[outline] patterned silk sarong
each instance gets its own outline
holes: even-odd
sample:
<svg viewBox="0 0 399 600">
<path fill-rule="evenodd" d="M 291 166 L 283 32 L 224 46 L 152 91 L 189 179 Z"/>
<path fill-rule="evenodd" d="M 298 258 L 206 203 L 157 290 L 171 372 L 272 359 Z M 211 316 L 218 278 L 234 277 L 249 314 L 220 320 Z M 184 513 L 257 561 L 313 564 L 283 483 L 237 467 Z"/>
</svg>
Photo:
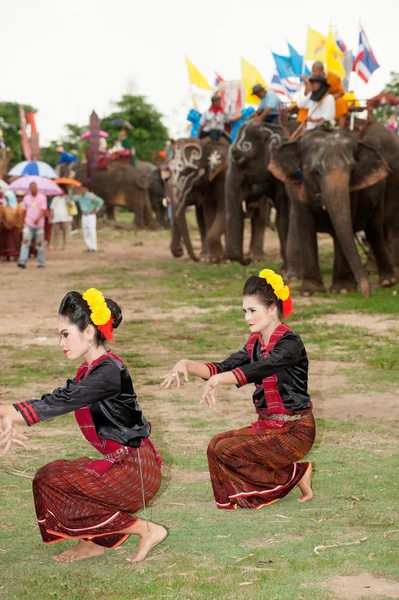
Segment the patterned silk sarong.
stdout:
<svg viewBox="0 0 399 600">
<path fill-rule="evenodd" d="M 90 540 L 99 545 L 109 548 L 117 548 L 129 535 L 119 533 L 134 524 L 138 518 L 132 515 L 143 508 L 143 493 L 142 489 L 139 457 L 141 461 L 144 495 L 146 504 L 155 496 L 161 484 L 161 470 L 154 451 L 148 443 L 138 448 L 133 448 L 119 459 L 101 476 L 90 467 L 93 461 L 88 458 L 81 458 L 73 461 L 59 460 L 47 464 L 36 473 L 33 483 L 34 498 L 39 527 L 44 542 L 48 544 L 55 543 L 69 538 Z"/>
<path fill-rule="evenodd" d="M 222 509 L 235 509 L 239 506 L 243 508 L 258 508 L 270 504 L 287 495 L 301 480 L 310 466 L 309 462 L 296 463 L 310 451 L 315 437 L 315 424 L 313 415 L 310 413 L 299 420 L 287 422 L 280 428 L 259 428 L 252 426 L 219 434 L 212 439 L 208 448 L 208 459 L 212 485 L 217 506 Z"/>
</svg>

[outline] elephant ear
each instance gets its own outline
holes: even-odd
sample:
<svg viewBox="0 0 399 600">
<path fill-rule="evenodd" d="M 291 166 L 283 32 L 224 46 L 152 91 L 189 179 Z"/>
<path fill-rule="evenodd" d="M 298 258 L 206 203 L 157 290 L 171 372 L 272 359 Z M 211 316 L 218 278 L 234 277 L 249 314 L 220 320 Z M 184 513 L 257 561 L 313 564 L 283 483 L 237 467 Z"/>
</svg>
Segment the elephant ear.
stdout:
<svg viewBox="0 0 399 600">
<path fill-rule="evenodd" d="M 138 187 L 142 190 L 146 190 L 149 188 L 150 184 L 149 178 L 147 174 L 138 172 L 136 175 L 136 183 Z"/>
<path fill-rule="evenodd" d="M 301 169 L 300 152 L 299 142 L 294 141 L 284 143 L 279 147 L 275 147 L 271 149 L 270 160 L 267 168 L 277 179 L 287 184 L 298 185 L 302 183 Z"/>
<path fill-rule="evenodd" d="M 220 173 L 227 168 L 228 160 L 229 144 L 223 140 L 218 141 L 220 142 L 206 142 L 204 146 L 204 158 L 208 174 L 208 178 L 210 182 Z"/>
<path fill-rule="evenodd" d="M 390 172 L 388 167 L 380 155 L 373 148 L 362 142 L 358 142 L 358 149 L 355 155 L 356 161 L 355 167 L 351 176 L 350 186 L 351 191 L 361 190 L 374 184 L 387 177 Z"/>
</svg>

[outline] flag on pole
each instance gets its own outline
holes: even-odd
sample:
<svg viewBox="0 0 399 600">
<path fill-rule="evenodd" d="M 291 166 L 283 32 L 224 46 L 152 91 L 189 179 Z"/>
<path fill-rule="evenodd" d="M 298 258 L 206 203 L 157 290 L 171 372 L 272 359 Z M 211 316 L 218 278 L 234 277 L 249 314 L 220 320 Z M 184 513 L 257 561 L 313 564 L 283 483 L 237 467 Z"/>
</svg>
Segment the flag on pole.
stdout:
<svg viewBox="0 0 399 600">
<path fill-rule="evenodd" d="M 295 82 L 292 78 L 281 79 L 277 71 L 275 71 L 271 80 L 270 89 L 279 95 L 283 95 L 291 99 L 293 95 L 297 93 L 301 89 L 302 85 L 299 80 Z"/>
<path fill-rule="evenodd" d="M 347 46 L 346 45 L 340 36 L 337 29 L 335 31 L 335 40 L 337 45 L 343 54 L 345 54 L 348 50 Z"/>
<path fill-rule="evenodd" d="M 327 38 L 315 30 L 310 27 L 308 27 L 307 45 L 306 46 L 305 60 L 309 60 L 326 62 L 326 48 Z"/>
<path fill-rule="evenodd" d="M 216 72 L 215 73 L 215 78 L 214 87 L 217 89 L 221 81 L 224 81 L 224 78 L 220 76 L 221 75 Z"/>
<path fill-rule="evenodd" d="M 32 153 L 30 145 L 28 138 L 26 127 L 26 118 L 24 109 L 22 105 L 20 105 L 19 108 L 20 127 L 21 135 L 21 144 L 24 156 L 27 161 L 32 161 Z"/>
<path fill-rule="evenodd" d="M 193 64 L 187 57 L 185 57 L 188 72 L 190 85 L 191 84 L 195 85 L 200 88 L 212 91 L 212 87 L 211 87 L 206 79 Z"/>
<path fill-rule="evenodd" d="M 288 43 L 288 45 L 290 56 L 291 65 L 293 72 L 296 76 L 300 76 L 304 74 L 308 76 L 310 75 L 310 71 L 304 63 L 304 56 L 300 55 L 293 47 L 293 46 Z"/>
<path fill-rule="evenodd" d="M 295 74 L 292 67 L 290 57 L 288 57 L 272 53 L 276 66 L 278 72 L 281 79 L 282 79 L 294 76 Z"/>
<path fill-rule="evenodd" d="M 252 87 L 257 83 L 259 83 L 265 87 L 265 90 L 267 87 L 265 81 L 261 74 L 259 72 L 253 65 L 243 58 L 241 58 L 241 64 L 242 84 L 245 91 L 246 99 L 246 103 L 251 104 L 259 104 L 259 98 L 252 95 Z"/>
<path fill-rule="evenodd" d="M 375 57 L 363 28 L 361 26 L 359 37 L 359 45 L 358 52 L 354 60 L 353 69 L 364 82 L 368 83 L 372 73 L 380 67 Z"/>
<path fill-rule="evenodd" d="M 344 57 L 342 52 L 336 43 L 331 25 L 327 39 L 326 46 L 326 65 L 327 73 L 333 73 L 338 76 L 341 80 L 345 80 L 346 73 L 343 65 L 343 61 Z"/>
</svg>

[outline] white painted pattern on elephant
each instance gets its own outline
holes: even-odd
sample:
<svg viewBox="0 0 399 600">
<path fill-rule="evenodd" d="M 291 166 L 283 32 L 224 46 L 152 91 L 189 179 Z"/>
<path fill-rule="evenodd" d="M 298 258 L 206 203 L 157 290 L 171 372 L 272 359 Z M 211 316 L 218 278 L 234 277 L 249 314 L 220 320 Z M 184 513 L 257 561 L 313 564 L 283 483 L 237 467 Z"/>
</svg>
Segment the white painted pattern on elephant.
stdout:
<svg viewBox="0 0 399 600">
<path fill-rule="evenodd" d="M 266 126 L 267 127 L 263 127 L 263 130 L 268 132 L 270 134 L 269 141 L 268 143 L 270 148 L 277 147 L 275 146 L 280 146 L 282 142 L 282 138 L 280 134 L 276 132 L 272 129 Z"/>
<path fill-rule="evenodd" d="M 182 147 L 177 146 L 174 152 L 174 156 L 169 163 L 171 175 L 171 183 L 174 199 L 180 207 L 185 203 L 188 194 L 197 180 L 205 174 L 205 168 L 199 168 L 198 162 L 202 158 L 203 154 L 202 146 L 198 143 L 194 142 L 188 142 Z M 185 176 L 181 173 L 186 169 L 190 170 Z"/>
<path fill-rule="evenodd" d="M 239 130 L 238 134 L 238 138 L 236 144 L 237 149 L 244 153 L 249 152 L 252 148 L 253 147 L 252 142 L 251 142 L 247 140 L 244 141 L 247 129 L 250 124 L 250 122 L 248 122 L 243 124 Z"/>
<path fill-rule="evenodd" d="M 208 158 L 208 165 L 211 170 L 215 169 L 216 168 L 222 164 L 222 157 L 220 153 L 216 150 L 214 150 L 210 155 Z"/>
</svg>

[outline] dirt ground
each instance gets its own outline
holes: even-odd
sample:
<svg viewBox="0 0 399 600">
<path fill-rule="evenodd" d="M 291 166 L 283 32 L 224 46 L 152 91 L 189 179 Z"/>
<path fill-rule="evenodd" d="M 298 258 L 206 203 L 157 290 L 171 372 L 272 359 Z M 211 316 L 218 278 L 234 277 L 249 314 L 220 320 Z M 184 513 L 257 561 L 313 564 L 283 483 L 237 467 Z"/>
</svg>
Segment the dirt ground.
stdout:
<svg viewBox="0 0 399 600">
<path fill-rule="evenodd" d="M 112 236 L 100 235 L 98 253 L 87 253 L 80 235 L 71 238 L 66 251 L 48 251 L 46 257 L 46 268 L 38 270 L 35 258 L 29 261 L 27 269 L 18 269 L 15 263 L 0 262 L 1 289 L 0 300 L 0 311 L 3 316 L 0 337 L 0 342 L 9 346 L 20 347 L 36 345 L 56 347 L 58 343 L 55 308 L 66 291 L 71 289 L 72 280 L 90 265 L 95 269 L 110 269 L 114 265 L 122 266 L 126 255 L 137 264 L 137 273 L 146 261 L 156 262 L 171 258 L 168 238 L 154 240 L 145 234 L 132 233 L 132 242 L 125 239 L 112 240 Z M 346 387 L 348 369 L 353 368 L 354 364 L 322 360 L 311 360 L 309 386 L 312 391 L 316 416 L 347 418 L 374 415 L 377 398 L 376 394 L 361 395 Z M 324 316 L 319 322 L 331 325 L 353 325 L 360 326 L 380 334 L 391 334 L 399 331 L 399 322 L 384 316 L 343 313 Z M 135 300 L 142 299 L 142 291 L 139 284 L 131 289 L 112 290 L 124 308 L 124 317 L 128 320 L 142 317 Z M 379 418 L 398 419 L 399 413 L 396 397 L 393 393 L 382 398 L 378 394 Z M 155 312 L 154 320 L 182 320 L 186 314 L 203 313 L 210 309 L 188 307 L 186 311 L 184 307 Z M 267 232 L 265 249 L 269 256 L 277 256 L 279 251 L 277 235 Z M 324 302 L 324 298 L 296 298 L 296 303 Z M 28 398 L 34 389 L 28 384 L 17 391 Z M 86 279 L 80 285 L 86 288 L 97 283 Z M 188 269 L 192 263 L 186 256 L 179 261 L 184 261 Z M 321 243 L 325 245 L 330 243 L 327 236 L 321 236 Z M 246 396 L 246 390 L 237 390 L 233 394 Z M 158 272 L 154 267 L 150 276 L 155 279 Z M 225 306 L 221 303 L 216 310 L 225 310 Z M 346 393 L 334 394 L 334 390 L 342 390 Z M 147 268 L 144 274 L 149 275 Z"/>
</svg>

